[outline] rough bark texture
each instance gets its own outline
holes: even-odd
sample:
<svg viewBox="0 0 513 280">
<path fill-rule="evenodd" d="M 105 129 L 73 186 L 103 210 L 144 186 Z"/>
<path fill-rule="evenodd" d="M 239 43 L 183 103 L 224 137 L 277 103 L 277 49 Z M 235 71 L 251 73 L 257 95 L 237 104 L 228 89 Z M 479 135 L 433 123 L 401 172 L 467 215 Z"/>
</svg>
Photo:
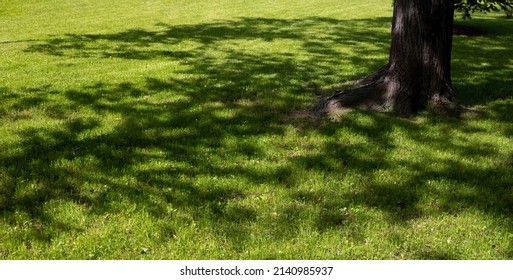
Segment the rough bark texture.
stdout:
<svg viewBox="0 0 513 280">
<path fill-rule="evenodd" d="M 389 63 L 376 72 L 359 81 L 359 87 L 346 91 L 340 91 L 325 100 L 321 107 L 322 111 L 327 112 L 340 107 L 362 107 L 370 110 L 381 111 L 393 111 L 400 115 L 407 116 L 415 113 L 429 106 L 447 112 L 454 109 L 454 92 L 452 86 L 450 68 L 452 41 L 452 29 L 454 13 L 454 0 L 395 0 L 394 5 L 394 11 L 392 29 L 392 38 L 389 59 Z"/>
</svg>

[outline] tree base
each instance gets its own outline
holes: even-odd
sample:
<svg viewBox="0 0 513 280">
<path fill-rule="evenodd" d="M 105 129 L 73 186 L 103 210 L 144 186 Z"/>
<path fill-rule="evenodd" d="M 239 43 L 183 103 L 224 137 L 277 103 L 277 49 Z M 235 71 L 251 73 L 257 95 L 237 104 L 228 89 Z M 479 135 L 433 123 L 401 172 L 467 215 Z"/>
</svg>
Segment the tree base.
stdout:
<svg viewBox="0 0 513 280">
<path fill-rule="evenodd" d="M 434 90 L 428 91 L 414 92 L 417 87 L 407 88 L 398 86 L 390 72 L 389 66 L 386 65 L 372 74 L 356 81 L 357 87 L 349 90 L 339 90 L 333 95 L 321 100 L 315 110 L 321 114 L 328 114 L 339 110 L 343 108 L 360 108 L 358 109 L 380 112 L 391 112 L 403 117 L 407 117 L 417 113 L 421 110 L 427 109 L 438 114 L 454 117 L 460 116 L 460 106 L 456 103 L 454 93 L 450 81 L 436 81 L 437 86 L 431 87 Z"/>
</svg>

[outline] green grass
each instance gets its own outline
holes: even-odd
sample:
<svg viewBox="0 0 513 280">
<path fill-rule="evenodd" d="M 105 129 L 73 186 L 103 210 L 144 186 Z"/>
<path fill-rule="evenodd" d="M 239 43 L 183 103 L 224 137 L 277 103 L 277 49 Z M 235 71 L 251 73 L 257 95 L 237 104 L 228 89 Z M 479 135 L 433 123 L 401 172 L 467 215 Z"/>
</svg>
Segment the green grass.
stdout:
<svg viewBox="0 0 513 280">
<path fill-rule="evenodd" d="M 365 0 L 337 1 L 200 0 L 118 1 L 39 0 L 35 1 L 3 1 L 0 17 L 0 259 L 513 259 L 513 51 L 513 22 L 493 14 L 475 16 L 473 20 L 459 23 L 479 26 L 490 32 L 488 36 L 455 38 L 453 53 L 453 80 L 461 102 L 470 108 L 459 121 L 425 113 L 412 119 L 402 119 L 386 114 L 351 111 L 336 117 L 316 120 L 303 113 L 314 104 L 319 92 L 327 92 L 376 69 L 386 62 L 392 9 L 390 1 Z"/>
</svg>

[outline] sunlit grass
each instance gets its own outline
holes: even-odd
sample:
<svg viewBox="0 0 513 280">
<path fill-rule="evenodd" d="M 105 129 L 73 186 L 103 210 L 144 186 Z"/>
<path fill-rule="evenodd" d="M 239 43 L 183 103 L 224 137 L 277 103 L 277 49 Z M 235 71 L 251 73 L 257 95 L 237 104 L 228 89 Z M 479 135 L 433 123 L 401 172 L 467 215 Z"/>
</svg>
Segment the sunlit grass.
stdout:
<svg viewBox="0 0 513 280">
<path fill-rule="evenodd" d="M 487 36 L 455 38 L 453 54 L 453 81 L 461 101 L 467 108 L 461 119 L 449 119 L 425 113 L 408 120 L 384 114 L 350 111 L 315 120 L 307 113 L 318 97 L 386 64 L 392 3 L 375 1 L 150 1 L 59 1 L 9 1 L 0 11 L 0 259 L 449 259 L 511 259 L 513 255 L 513 105 L 511 53 L 513 23 L 497 15 L 476 15 L 473 20 L 459 23 L 480 26 L 489 32 Z"/>
</svg>

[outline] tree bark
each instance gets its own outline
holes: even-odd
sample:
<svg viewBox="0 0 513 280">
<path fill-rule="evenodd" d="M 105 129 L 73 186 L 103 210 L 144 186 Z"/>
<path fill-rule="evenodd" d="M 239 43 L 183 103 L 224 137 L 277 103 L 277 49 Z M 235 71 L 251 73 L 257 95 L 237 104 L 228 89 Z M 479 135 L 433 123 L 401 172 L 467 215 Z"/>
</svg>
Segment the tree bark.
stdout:
<svg viewBox="0 0 513 280">
<path fill-rule="evenodd" d="M 392 111 L 402 116 L 408 116 L 424 109 L 428 106 L 448 113 L 454 109 L 455 95 L 452 86 L 450 69 L 452 42 L 452 30 L 454 14 L 454 0 L 395 0 L 392 29 L 392 37 L 389 58 L 389 63 L 376 72 L 359 81 L 359 87 L 346 91 L 340 91 L 322 102 L 321 110 L 327 112 L 342 107 L 362 107 L 366 109 L 377 111 Z"/>
</svg>

